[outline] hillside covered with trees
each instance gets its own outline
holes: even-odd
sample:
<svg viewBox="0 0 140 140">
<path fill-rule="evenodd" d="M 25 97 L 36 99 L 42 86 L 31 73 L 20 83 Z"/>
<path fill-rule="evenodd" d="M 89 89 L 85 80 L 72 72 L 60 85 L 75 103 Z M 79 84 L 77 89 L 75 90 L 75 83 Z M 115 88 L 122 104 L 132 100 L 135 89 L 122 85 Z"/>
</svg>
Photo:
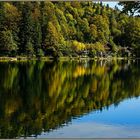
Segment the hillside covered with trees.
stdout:
<svg viewBox="0 0 140 140">
<path fill-rule="evenodd" d="M 123 13 L 116 7 L 113 9 L 109 7 L 109 5 L 104 6 L 102 3 L 84 2 L 0 2 L 0 56 L 35 56 L 39 57 L 44 56 L 51 56 L 55 57 L 68 56 L 73 57 L 81 55 L 85 55 L 90 57 L 101 56 L 109 56 L 107 55 L 116 56 L 127 56 L 132 54 L 139 57 L 140 51 L 140 18 L 137 16 L 130 16 L 127 14 Z"/>
</svg>

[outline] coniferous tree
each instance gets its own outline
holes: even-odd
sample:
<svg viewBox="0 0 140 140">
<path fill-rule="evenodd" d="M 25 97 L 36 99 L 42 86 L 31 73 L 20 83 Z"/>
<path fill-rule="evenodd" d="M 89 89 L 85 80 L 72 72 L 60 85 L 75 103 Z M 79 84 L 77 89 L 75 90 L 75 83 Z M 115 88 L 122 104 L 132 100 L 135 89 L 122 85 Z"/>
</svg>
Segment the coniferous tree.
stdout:
<svg viewBox="0 0 140 140">
<path fill-rule="evenodd" d="M 36 54 L 37 56 L 38 54 L 42 48 L 42 39 L 41 26 L 40 21 L 41 17 L 39 16 L 41 16 L 39 4 L 38 2 L 34 2 L 33 15 L 32 13 L 33 19 L 33 26 L 32 24 L 33 28 L 33 40 L 34 50 Z"/>
<path fill-rule="evenodd" d="M 31 2 L 25 2 L 23 6 L 22 12 L 22 16 L 20 30 L 19 34 L 20 38 L 20 53 L 26 53 L 26 50 L 28 50 L 28 44 L 32 44 L 33 33 L 33 29 L 32 25 L 33 25 L 31 13 L 32 7 Z M 31 48 L 31 45 L 30 46 Z"/>
</svg>

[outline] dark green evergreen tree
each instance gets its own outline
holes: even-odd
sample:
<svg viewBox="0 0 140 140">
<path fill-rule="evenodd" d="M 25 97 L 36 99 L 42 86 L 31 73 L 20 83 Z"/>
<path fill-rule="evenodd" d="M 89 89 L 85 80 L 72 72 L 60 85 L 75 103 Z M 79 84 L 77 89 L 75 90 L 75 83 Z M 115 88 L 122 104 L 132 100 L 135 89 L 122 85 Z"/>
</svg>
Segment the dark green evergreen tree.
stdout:
<svg viewBox="0 0 140 140">
<path fill-rule="evenodd" d="M 19 35 L 20 37 L 20 50 L 19 48 L 20 53 L 22 53 L 26 54 L 26 52 L 28 49 L 28 44 L 32 43 L 33 41 L 33 20 L 31 14 L 32 6 L 31 2 L 25 2 L 23 6 L 22 13 L 20 29 Z"/>
</svg>

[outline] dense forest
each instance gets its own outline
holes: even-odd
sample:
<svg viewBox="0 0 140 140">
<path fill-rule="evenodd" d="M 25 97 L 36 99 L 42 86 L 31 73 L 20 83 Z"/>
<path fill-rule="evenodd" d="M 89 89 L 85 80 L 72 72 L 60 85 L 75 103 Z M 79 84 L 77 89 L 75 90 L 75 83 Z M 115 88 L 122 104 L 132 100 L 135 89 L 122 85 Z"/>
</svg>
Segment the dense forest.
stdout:
<svg viewBox="0 0 140 140">
<path fill-rule="evenodd" d="M 123 13 L 116 7 L 113 9 L 106 5 L 106 6 L 101 3 L 85 2 L 0 2 L 0 56 L 35 56 L 39 57 L 44 56 L 52 56 L 56 58 L 62 56 L 66 56 L 75 57 L 81 55 L 85 55 L 90 57 L 101 56 L 120 56 L 139 55 L 140 45 L 140 18 L 137 16 L 133 16 L 126 13 Z"/>
<path fill-rule="evenodd" d="M 71 61 L 67 62 L 59 61 L 48 62 L 42 61 L 41 62 L 35 61 L 28 61 L 27 63 L 25 62 L 20 63 L 14 62 L 0 63 L 0 78 L 1 76 L 0 85 L 0 138 L 11 138 L 32 136 L 41 134 L 42 131 L 48 132 L 63 126 L 68 123 L 74 118 L 83 115 L 88 112 L 106 109 L 113 104 L 117 106 L 120 102 L 129 98 L 138 97 L 140 94 L 140 76 L 139 65 L 138 61 L 117 61 L 111 62 L 101 61 L 79 62 Z"/>
</svg>

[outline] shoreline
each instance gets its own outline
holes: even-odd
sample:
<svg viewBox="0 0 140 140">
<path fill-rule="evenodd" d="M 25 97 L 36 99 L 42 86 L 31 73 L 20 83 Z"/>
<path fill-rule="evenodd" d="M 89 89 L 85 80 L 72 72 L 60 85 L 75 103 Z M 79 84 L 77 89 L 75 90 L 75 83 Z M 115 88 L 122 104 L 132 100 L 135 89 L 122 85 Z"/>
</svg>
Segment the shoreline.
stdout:
<svg viewBox="0 0 140 140">
<path fill-rule="evenodd" d="M 16 61 L 14 62 L 19 61 L 19 62 L 22 61 L 52 61 L 59 60 L 57 61 L 61 60 L 60 61 L 77 60 L 129 60 L 140 59 L 140 58 L 134 57 L 67 57 L 69 56 L 64 57 L 60 57 L 56 59 L 57 58 L 46 56 L 48 57 L 39 57 L 41 58 L 35 57 L 30 58 L 32 57 L 25 57 L 27 56 L 23 57 L 6 57 L 8 56 L 4 57 L 5 56 L 1 57 L 0 58 L 0 62 L 5 62 L 9 61 L 7 62 L 11 61 L 9 62 Z"/>
</svg>

